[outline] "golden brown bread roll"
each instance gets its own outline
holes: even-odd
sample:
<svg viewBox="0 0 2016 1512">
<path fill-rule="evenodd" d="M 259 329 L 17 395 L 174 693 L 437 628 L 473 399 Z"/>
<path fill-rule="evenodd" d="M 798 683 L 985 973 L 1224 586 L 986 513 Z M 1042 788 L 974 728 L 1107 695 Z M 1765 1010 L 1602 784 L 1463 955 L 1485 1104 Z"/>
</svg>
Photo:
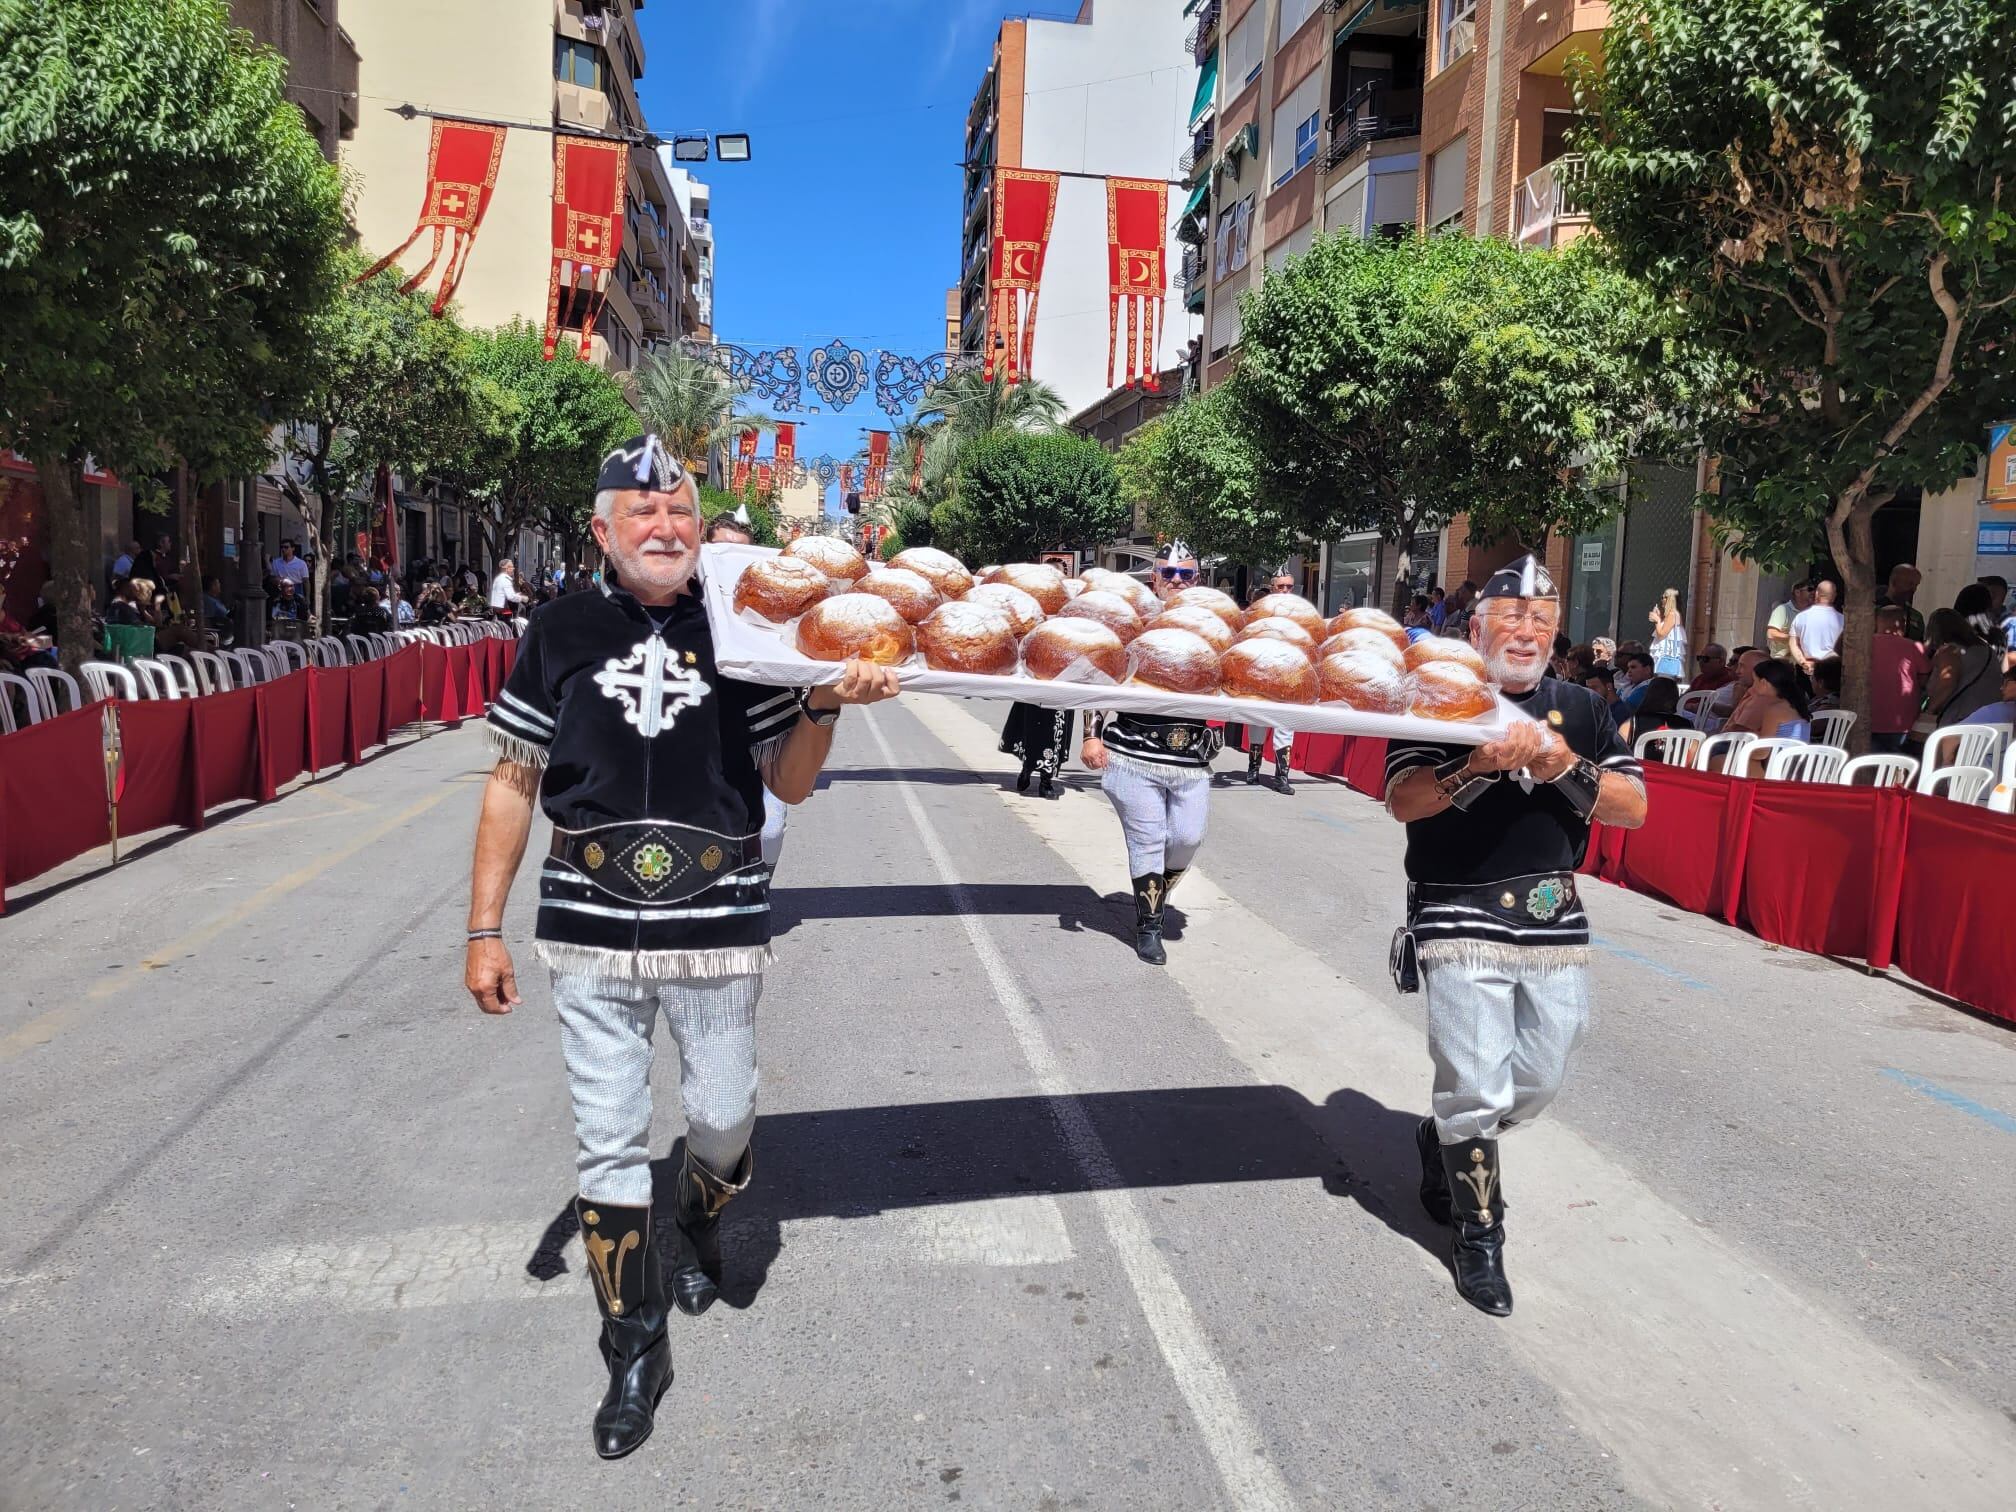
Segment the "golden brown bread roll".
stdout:
<svg viewBox="0 0 2016 1512">
<path fill-rule="evenodd" d="M 890 604 L 875 595 L 858 592 L 825 599 L 813 607 L 798 623 L 796 638 L 799 652 L 814 660 L 837 663 L 856 657 L 882 665 L 899 665 L 915 651 L 915 631 Z"/>
<path fill-rule="evenodd" d="M 805 536 L 788 544 L 783 550 L 783 555 L 808 562 L 827 575 L 837 592 L 844 592 L 869 571 L 869 565 L 860 552 L 846 542 L 830 536 Z"/>
<path fill-rule="evenodd" d="M 1252 619 L 1235 639 L 1241 642 L 1257 638 L 1272 638 L 1288 643 L 1313 662 L 1317 648 L 1317 640 L 1304 625 L 1284 616 L 1269 616 Z"/>
<path fill-rule="evenodd" d="M 1083 659 L 1100 676 L 1084 680 L 1123 682 L 1127 671 L 1127 649 L 1114 632 L 1095 620 L 1084 618 L 1056 618 L 1037 626 L 1022 642 L 1021 653 L 1025 674 L 1043 680 L 1054 680 L 1071 670 L 1076 681 L 1081 675 L 1072 669 Z"/>
<path fill-rule="evenodd" d="M 1047 564 L 1020 563 L 1005 565 L 997 581 L 1022 589 L 1036 599 L 1047 615 L 1056 615 L 1070 599 L 1063 573 L 1055 567 Z"/>
<path fill-rule="evenodd" d="M 1385 635 L 1403 654 L 1409 642 L 1404 628 L 1391 616 L 1377 609 L 1361 608 L 1343 611 L 1329 622 L 1328 631 L 1332 636 L 1349 629 L 1369 629 Z"/>
<path fill-rule="evenodd" d="M 1263 618 L 1286 618 L 1301 626 L 1310 636 L 1312 646 L 1326 637 L 1329 625 L 1316 607 L 1306 599 L 1294 594 L 1269 594 L 1257 601 L 1244 612 L 1244 623 L 1248 626 Z"/>
<path fill-rule="evenodd" d="M 1067 576 L 1064 581 L 1067 594 L 1073 600 L 1088 590 L 1088 585 L 1082 577 L 1072 576 Z"/>
<path fill-rule="evenodd" d="M 1384 653 L 1357 648 L 1330 652 L 1322 656 L 1317 665 L 1320 700 L 1326 703 L 1343 703 L 1355 709 L 1371 713 L 1401 714 L 1407 712 L 1409 692 L 1407 677 L 1388 644 Z"/>
<path fill-rule="evenodd" d="M 867 574 L 854 587 L 854 592 L 870 594 L 888 602 L 910 624 L 917 625 L 945 600 L 937 588 L 921 574 L 902 568 L 878 568 Z"/>
<path fill-rule="evenodd" d="M 1106 568 L 1092 567 L 1084 570 L 1080 575 L 1080 580 L 1084 582 L 1088 589 L 1096 589 L 1104 591 L 1114 591 L 1117 583 L 1133 580 L 1118 572 Z"/>
<path fill-rule="evenodd" d="M 1147 623 L 1146 628 L 1180 628 L 1202 636 L 1220 654 L 1231 647 L 1236 638 L 1235 631 L 1222 617 L 1206 607 L 1177 605 L 1165 608 Z"/>
<path fill-rule="evenodd" d="M 976 584 L 983 585 L 993 582 L 999 575 L 1002 569 L 999 564 L 990 564 L 979 569 L 974 575 Z"/>
<path fill-rule="evenodd" d="M 1373 656 L 1388 661 L 1397 671 L 1405 666 L 1402 654 L 1389 637 L 1375 629 L 1358 628 L 1338 631 L 1320 644 L 1317 653 L 1319 660 L 1330 655 L 1355 652 Z"/>
<path fill-rule="evenodd" d="M 1119 636 L 1123 643 L 1130 643 L 1144 628 L 1142 619 L 1125 600 L 1117 595 L 1100 590 L 1092 590 L 1068 601 L 1058 612 L 1058 617 L 1080 617 L 1093 619 L 1105 625 Z"/>
<path fill-rule="evenodd" d="M 1162 600 L 1145 584 L 1131 577 L 1122 575 L 1118 583 L 1110 586 L 1107 591 L 1111 591 L 1126 599 L 1144 619 L 1151 618 L 1165 606 Z"/>
<path fill-rule="evenodd" d="M 831 593 L 831 584 L 826 574 L 809 563 L 782 555 L 755 560 L 745 568 L 735 589 L 734 604 L 737 611 L 749 610 L 778 625 L 800 616 Z"/>
<path fill-rule="evenodd" d="M 960 601 L 940 605 L 916 627 L 916 643 L 928 666 L 935 670 L 985 675 L 1012 676 L 1017 670 L 1017 641 L 1007 614 L 982 603 Z"/>
<path fill-rule="evenodd" d="M 1247 617 L 1231 596 L 1215 588 L 1197 586 L 1182 590 L 1169 601 L 1169 607 L 1202 608 L 1220 617 L 1235 633 L 1244 627 Z"/>
<path fill-rule="evenodd" d="M 1454 638 L 1429 636 L 1410 643 L 1404 654 L 1405 666 L 1412 671 L 1428 661 L 1447 661 L 1467 667 L 1481 679 L 1486 677 L 1486 668 L 1482 657 L 1468 642 Z"/>
<path fill-rule="evenodd" d="M 994 608 L 1007 614 L 1018 639 L 1025 636 L 1046 618 L 1043 610 L 1034 598 L 1022 590 L 998 581 L 978 585 L 964 596 L 962 601 Z"/>
<path fill-rule="evenodd" d="M 1231 696 L 1298 704 L 1315 703 L 1319 685 L 1316 671 L 1309 658 L 1288 641 L 1262 636 L 1238 642 L 1219 659 L 1221 686 Z"/>
<path fill-rule="evenodd" d="M 1408 674 L 1410 712 L 1426 718 L 1454 721 L 1475 719 L 1489 713 L 1497 704 L 1493 692 L 1476 674 L 1455 661 L 1427 661 Z"/>
<path fill-rule="evenodd" d="M 1215 692 L 1219 686 L 1219 657 L 1206 640 L 1191 631 L 1170 627 L 1144 631 L 1128 648 L 1129 681 L 1173 692 L 1199 694 Z"/>
<path fill-rule="evenodd" d="M 973 577 L 957 559 L 942 550 L 926 547 L 913 547 L 898 553 L 889 565 L 919 573 L 930 581 L 945 599 L 959 599 L 974 586 Z"/>
</svg>

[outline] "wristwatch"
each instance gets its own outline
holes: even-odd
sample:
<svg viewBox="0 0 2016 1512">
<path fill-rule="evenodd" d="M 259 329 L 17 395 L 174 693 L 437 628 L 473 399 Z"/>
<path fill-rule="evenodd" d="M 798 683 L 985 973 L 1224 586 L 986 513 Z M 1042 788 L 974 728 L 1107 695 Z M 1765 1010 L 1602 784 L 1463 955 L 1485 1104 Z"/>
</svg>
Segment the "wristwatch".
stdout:
<svg viewBox="0 0 2016 1512">
<path fill-rule="evenodd" d="M 812 707 L 809 702 L 800 706 L 803 713 L 814 725 L 823 729 L 829 729 L 836 725 L 842 711 L 838 706 L 831 710 L 819 710 Z"/>
</svg>

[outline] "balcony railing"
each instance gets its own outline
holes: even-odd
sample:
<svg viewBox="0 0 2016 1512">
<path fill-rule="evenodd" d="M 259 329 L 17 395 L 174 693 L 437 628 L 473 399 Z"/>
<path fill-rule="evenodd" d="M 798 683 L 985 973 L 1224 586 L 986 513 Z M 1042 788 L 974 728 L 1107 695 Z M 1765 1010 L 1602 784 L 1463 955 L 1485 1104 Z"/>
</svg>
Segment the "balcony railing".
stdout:
<svg viewBox="0 0 2016 1512">
<path fill-rule="evenodd" d="M 1216 137 L 1216 123 L 1215 116 L 1206 120 L 1200 129 L 1193 136 L 1190 148 L 1178 159 L 1178 176 L 1193 183 L 1198 172 L 1209 164 Z"/>
<path fill-rule="evenodd" d="M 1372 142 L 1420 135 L 1422 92 L 1419 87 L 1399 88 L 1379 82 L 1363 86 L 1330 115 L 1331 140 L 1322 165 L 1324 172 L 1332 171 L 1360 148 Z"/>
<path fill-rule="evenodd" d="M 1586 225 L 1588 217 L 1579 193 L 1585 159 L 1572 153 L 1544 165 L 1525 179 L 1520 192 L 1518 238 L 1521 244 L 1549 248 L 1565 244 L 1561 235 L 1563 229 Z"/>
<path fill-rule="evenodd" d="M 1198 14 L 1197 20 L 1186 39 L 1186 47 L 1200 67 L 1217 38 L 1218 26 L 1222 11 L 1222 0 L 1209 0 Z"/>
</svg>

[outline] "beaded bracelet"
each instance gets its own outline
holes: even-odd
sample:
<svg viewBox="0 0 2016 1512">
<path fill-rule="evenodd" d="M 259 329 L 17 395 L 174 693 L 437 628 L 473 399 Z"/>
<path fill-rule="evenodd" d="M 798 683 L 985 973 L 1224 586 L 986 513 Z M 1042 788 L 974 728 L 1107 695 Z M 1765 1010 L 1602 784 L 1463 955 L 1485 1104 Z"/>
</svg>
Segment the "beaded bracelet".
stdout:
<svg viewBox="0 0 2016 1512">
<path fill-rule="evenodd" d="M 503 932 L 498 929 L 468 931 L 467 940 L 471 942 L 489 939 L 503 939 Z"/>
</svg>

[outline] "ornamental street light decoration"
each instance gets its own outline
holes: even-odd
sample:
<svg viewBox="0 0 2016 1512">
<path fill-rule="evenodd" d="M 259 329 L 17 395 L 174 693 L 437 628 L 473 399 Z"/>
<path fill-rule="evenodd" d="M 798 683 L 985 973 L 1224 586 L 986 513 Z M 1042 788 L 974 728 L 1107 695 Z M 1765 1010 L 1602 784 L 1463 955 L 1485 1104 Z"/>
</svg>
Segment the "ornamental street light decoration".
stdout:
<svg viewBox="0 0 2016 1512">
<path fill-rule="evenodd" d="M 935 352 L 920 357 L 876 349 L 871 369 L 868 352 L 837 338 L 811 350 L 809 364 L 801 364 L 798 348 L 751 349 L 730 343 L 711 343 L 687 337 L 679 342 L 680 350 L 724 373 L 732 382 L 759 394 L 777 414 L 819 409 L 803 402 L 802 388 L 808 385 L 828 409 L 848 409 L 873 383 L 876 405 L 894 419 L 900 419 L 923 398 L 929 388 L 957 374 L 981 369 L 981 354 Z"/>
</svg>

